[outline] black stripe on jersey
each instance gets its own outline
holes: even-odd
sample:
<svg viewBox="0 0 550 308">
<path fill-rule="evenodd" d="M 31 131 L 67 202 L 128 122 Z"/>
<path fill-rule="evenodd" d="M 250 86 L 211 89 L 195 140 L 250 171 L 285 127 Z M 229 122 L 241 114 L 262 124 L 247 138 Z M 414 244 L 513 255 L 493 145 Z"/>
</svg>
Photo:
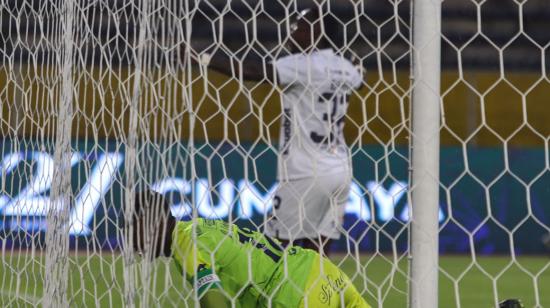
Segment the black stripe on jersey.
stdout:
<svg viewBox="0 0 550 308">
<path fill-rule="evenodd" d="M 290 108 L 284 108 L 283 113 L 283 121 L 282 125 L 283 129 L 283 135 L 284 137 L 282 147 L 281 147 L 283 156 L 284 155 L 288 155 L 290 146 L 290 141 L 289 143 L 292 133 L 292 122 L 291 124 L 292 113 Z"/>
</svg>

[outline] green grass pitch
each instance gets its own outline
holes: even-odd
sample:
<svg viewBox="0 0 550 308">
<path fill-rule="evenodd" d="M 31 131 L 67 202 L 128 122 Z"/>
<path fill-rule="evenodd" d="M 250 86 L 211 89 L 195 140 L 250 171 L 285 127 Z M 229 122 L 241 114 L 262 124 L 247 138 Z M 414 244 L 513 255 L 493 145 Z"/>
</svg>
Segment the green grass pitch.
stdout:
<svg viewBox="0 0 550 308">
<path fill-rule="evenodd" d="M 521 298 L 526 307 L 550 307 L 550 258 L 542 256 L 518 257 L 514 263 L 509 257 L 479 257 L 475 263 L 469 256 L 442 256 L 440 260 L 439 293 L 440 307 L 494 307 L 495 298 Z M 70 259 L 69 274 L 69 295 L 71 307 L 121 307 L 124 287 L 122 255 L 102 253 L 89 258 L 73 254 Z M 405 259 L 398 261 L 399 266 L 392 266 L 393 262 L 386 256 L 362 255 L 359 262 L 349 257 L 333 257 L 334 261 L 351 277 L 354 283 L 373 307 L 378 307 L 379 302 L 384 307 L 406 307 L 407 299 L 407 263 Z M 34 257 L 24 253 L 12 254 L 8 252 L 0 258 L 0 307 L 30 307 L 38 304 L 43 293 L 44 258 L 40 256 Z M 154 266 L 152 273 L 152 285 L 146 288 L 140 287 L 137 293 L 137 303 L 140 307 L 143 300 L 149 300 L 151 306 L 173 307 L 193 307 L 192 293 L 190 287 L 177 272 L 173 262 L 159 261 Z M 139 281 L 143 272 L 139 264 L 135 267 L 137 286 L 143 286 Z M 535 301 L 538 293 L 539 303 Z"/>
</svg>

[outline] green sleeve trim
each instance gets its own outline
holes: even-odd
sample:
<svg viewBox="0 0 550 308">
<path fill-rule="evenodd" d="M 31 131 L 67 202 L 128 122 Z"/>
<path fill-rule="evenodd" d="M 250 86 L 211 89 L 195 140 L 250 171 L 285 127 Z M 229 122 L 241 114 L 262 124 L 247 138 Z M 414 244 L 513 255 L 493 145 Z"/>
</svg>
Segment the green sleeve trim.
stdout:
<svg viewBox="0 0 550 308">
<path fill-rule="evenodd" d="M 217 275 L 213 273 L 211 269 L 203 269 L 197 273 L 196 285 L 197 291 L 199 298 L 205 292 L 210 289 L 215 288 L 219 288 L 220 279 Z"/>
</svg>

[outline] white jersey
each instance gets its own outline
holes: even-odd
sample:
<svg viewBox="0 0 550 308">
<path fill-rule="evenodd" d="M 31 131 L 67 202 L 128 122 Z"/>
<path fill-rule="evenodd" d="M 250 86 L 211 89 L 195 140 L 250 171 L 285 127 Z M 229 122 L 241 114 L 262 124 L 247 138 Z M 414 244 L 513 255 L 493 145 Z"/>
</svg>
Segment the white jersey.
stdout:
<svg viewBox="0 0 550 308">
<path fill-rule="evenodd" d="M 359 87 L 362 82 L 362 76 L 356 67 L 348 60 L 341 56 L 337 55 L 330 49 L 304 54 L 294 54 L 276 60 L 273 65 L 277 73 L 279 87 L 283 88 L 282 99 L 283 115 L 281 121 L 280 138 L 279 143 L 278 180 L 291 180 L 309 177 L 321 176 L 351 171 L 351 165 L 350 154 L 343 135 L 344 122 L 348 104 L 348 99 L 353 89 Z"/>
</svg>

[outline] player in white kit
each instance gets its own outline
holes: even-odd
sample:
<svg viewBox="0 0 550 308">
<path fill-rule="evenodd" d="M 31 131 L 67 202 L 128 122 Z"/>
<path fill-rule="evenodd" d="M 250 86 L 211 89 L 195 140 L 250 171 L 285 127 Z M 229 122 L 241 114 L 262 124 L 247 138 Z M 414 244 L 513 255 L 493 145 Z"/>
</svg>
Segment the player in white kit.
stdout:
<svg viewBox="0 0 550 308">
<path fill-rule="evenodd" d="M 227 74 L 234 74 L 246 80 L 270 81 L 278 85 L 282 90 L 282 108 L 283 113 L 281 122 L 278 164 L 278 187 L 274 196 L 272 213 L 265 225 L 265 234 L 278 238 L 285 244 L 289 242 L 323 252 L 331 239 L 339 239 L 345 205 L 347 201 L 352 175 L 350 153 L 343 136 L 343 131 L 349 96 L 354 89 L 362 85 L 363 77 L 350 60 L 335 52 L 333 43 L 339 40 L 343 32 L 336 31 L 339 26 L 330 23 L 328 18 L 322 16 L 318 7 L 302 12 L 293 26 L 289 47 L 291 54 L 260 65 L 244 65 L 240 67 L 230 58 L 216 55 L 209 58 L 209 67 Z M 327 37 L 331 32 L 334 37 Z"/>
</svg>

